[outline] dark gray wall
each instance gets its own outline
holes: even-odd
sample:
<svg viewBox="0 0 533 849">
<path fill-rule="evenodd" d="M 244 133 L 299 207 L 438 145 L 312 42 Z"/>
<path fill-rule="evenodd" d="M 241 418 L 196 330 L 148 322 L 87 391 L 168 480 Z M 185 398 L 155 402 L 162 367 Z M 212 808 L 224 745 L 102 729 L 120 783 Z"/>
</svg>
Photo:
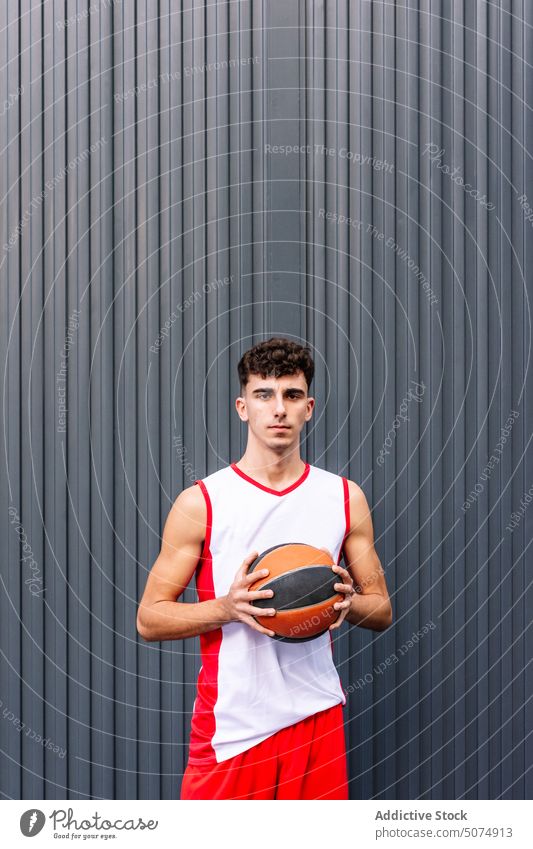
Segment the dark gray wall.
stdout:
<svg viewBox="0 0 533 849">
<path fill-rule="evenodd" d="M 334 647 L 348 701 L 346 711 L 352 798 L 523 798 L 532 796 L 531 569 L 532 489 L 530 343 L 531 248 L 533 243 L 532 116 L 533 7 L 526 0 L 306 2 L 145 2 L 93 0 L 82 3 L 0 2 L 0 292 L 2 316 L 1 695 L 2 795 L 9 798 L 177 798 L 199 661 L 198 640 L 147 645 L 136 637 L 135 612 L 172 501 L 184 486 L 239 457 L 247 436 L 233 410 L 236 362 L 247 346 L 276 332 L 308 341 L 315 350 L 317 414 L 302 443 L 307 460 L 358 481 L 373 508 L 376 544 L 393 598 L 396 623 L 381 635 L 345 626 Z"/>
</svg>

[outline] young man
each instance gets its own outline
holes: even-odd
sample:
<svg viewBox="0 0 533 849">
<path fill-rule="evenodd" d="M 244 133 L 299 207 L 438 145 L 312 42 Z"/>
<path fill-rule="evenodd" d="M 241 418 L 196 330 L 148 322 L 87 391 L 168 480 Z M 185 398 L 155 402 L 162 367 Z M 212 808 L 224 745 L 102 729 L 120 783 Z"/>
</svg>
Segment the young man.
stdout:
<svg viewBox="0 0 533 849">
<path fill-rule="evenodd" d="M 353 482 L 304 462 L 300 456 L 300 432 L 312 416 L 315 401 L 308 393 L 315 369 L 309 350 L 287 339 L 273 338 L 246 351 L 238 365 L 241 393 L 235 404 L 240 419 L 248 424 L 248 442 L 243 458 L 185 489 L 174 502 L 164 528 L 161 552 L 151 570 L 138 612 L 137 629 L 145 640 L 170 640 L 200 635 L 202 661 L 192 719 L 189 758 L 182 785 L 181 799 L 348 799 L 342 706 L 347 702 L 333 660 L 330 632 L 300 644 L 273 640 L 273 632 L 259 625 L 253 614 L 264 615 L 266 610 L 254 607 L 255 600 L 272 596 L 272 590 L 250 592 L 248 586 L 267 570 L 246 574 L 257 554 L 274 545 L 289 542 L 303 542 L 329 551 L 337 564 L 343 553 L 347 568 L 332 567 L 339 577 L 335 587 L 346 598 L 335 606 L 341 613 L 329 630 L 337 630 L 343 621 L 380 631 L 392 622 L 392 610 L 381 565 L 374 547 L 371 514 L 362 490 Z M 186 604 L 177 600 L 195 573 L 199 603 Z M 275 598 L 270 614 L 275 616 Z"/>
</svg>

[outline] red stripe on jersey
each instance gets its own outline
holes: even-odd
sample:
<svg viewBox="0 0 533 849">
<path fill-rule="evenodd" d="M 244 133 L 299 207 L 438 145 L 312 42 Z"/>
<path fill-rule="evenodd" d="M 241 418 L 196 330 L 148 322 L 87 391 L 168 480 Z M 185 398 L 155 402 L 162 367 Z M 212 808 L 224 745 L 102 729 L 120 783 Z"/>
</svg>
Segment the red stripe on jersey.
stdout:
<svg viewBox="0 0 533 849">
<path fill-rule="evenodd" d="M 267 487 L 245 473 L 234 462 L 231 463 L 231 467 L 240 477 L 264 491 L 277 496 L 282 496 L 288 494 L 302 484 L 308 476 L 310 471 L 310 464 L 306 462 L 302 475 L 292 484 L 288 487 L 280 491 Z"/>
<path fill-rule="evenodd" d="M 215 753 L 211 743 L 215 730 L 214 706 L 218 696 L 218 662 L 220 646 L 222 641 L 222 628 L 200 634 L 200 643 L 202 663 L 197 682 L 197 695 L 194 705 L 191 727 L 189 754 L 189 762 L 193 764 L 211 762 L 216 763 Z M 205 538 L 202 552 L 196 572 L 196 586 L 199 602 L 215 599 L 212 565 L 212 556 L 209 548 L 212 528 L 212 507 L 208 492 L 203 482 L 199 480 L 198 482 L 206 502 L 207 514 Z"/>
<path fill-rule="evenodd" d="M 346 524 L 345 529 L 345 533 L 343 541 L 339 550 L 337 565 L 339 565 L 344 553 L 344 543 L 350 531 L 351 522 L 350 519 L 350 506 L 349 499 L 350 497 L 348 484 L 348 480 L 344 477 L 342 478 L 343 484 L 344 502 L 345 520 Z M 330 647 L 333 655 L 333 640 L 331 631 L 329 632 L 330 638 Z M 347 693 L 342 686 L 342 679 L 339 673 L 339 680 L 345 696 L 346 697 Z"/>
<path fill-rule="evenodd" d="M 211 501 L 206 487 L 202 480 L 198 480 L 194 482 L 199 485 L 205 499 L 207 512 L 206 521 L 206 527 L 205 536 L 201 558 L 202 562 L 208 553 L 211 539 L 213 514 Z"/>
<path fill-rule="evenodd" d="M 344 501 L 345 520 L 346 524 L 345 533 L 339 552 L 337 565 L 339 565 L 344 552 L 344 545 L 346 538 L 350 532 L 351 521 L 350 518 L 350 497 L 348 484 L 348 480 L 343 477 L 342 479 L 343 483 Z"/>
</svg>

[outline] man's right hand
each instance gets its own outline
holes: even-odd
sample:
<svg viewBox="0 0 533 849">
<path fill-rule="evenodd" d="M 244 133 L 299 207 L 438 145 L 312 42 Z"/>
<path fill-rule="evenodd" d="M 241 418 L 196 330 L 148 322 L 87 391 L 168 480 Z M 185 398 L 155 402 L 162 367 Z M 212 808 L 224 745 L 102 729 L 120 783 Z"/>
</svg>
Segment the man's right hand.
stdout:
<svg viewBox="0 0 533 849">
<path fill-rule="evenodd" d="M 253 601 L 262 598 L 271 598 L 274 594 L 272 590 L 249 591 L 248 587 L 260 578 L 269 574 L 269 569 L 258 569 L 247 575 L 248 569 L 258 555 L 257 550 L 246 557 L 238 570 L 227 595 L 222 599 L 229 621 L 242 621 L 258 632 L 273 637 L 274 632 L 263 627 L 252 617 L 257 616 L 272 616 L 276 613 L 275 609 L 253 607 Z"/>
</svg>

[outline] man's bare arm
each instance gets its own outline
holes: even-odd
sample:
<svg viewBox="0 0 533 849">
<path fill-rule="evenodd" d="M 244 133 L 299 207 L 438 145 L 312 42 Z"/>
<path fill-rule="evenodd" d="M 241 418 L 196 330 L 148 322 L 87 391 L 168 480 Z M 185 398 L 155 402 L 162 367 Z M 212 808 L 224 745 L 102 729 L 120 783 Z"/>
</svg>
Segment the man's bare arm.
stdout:
<svg viewBox="0 0 533 849">
<path fill-rule="evenodd" d="M 184 490 L 175 501 L 167 518 L 163 532 L 161 551 L 150 572 L 137 614 L 137 631 L 146 641 L 181 639 L 217 629 L 229 619 L 220 598 L 196 603 L 176 603 L 193 576 L 201 554 L 205 535 L 207 510 L 204 498 L 199 486 L 195 485 Z"/>
<path fill-rule="evenodd" d="M 374 546 L 374 535 L 371 515 L 365 495 L 358 485 L 349 480 L 350 506 L 350 532 L 344 543 L 344 556 L 347 569 L 354 581 L 356 592 L 352 597 L 350 607 L 345 619 L 350 623 L 375 630 L 385 630 L 392 622 L 392 608 L 385 580 L 383 569 Z"/>
<path fill-rule="evenodd" d="M 264 628 L 255 621 L 254 615 L 267 615 L 268 611 L 254 607 L 251 603 L 254 599 L 272 596 L 272 590 L 248 592 L 248 586 L 256 580 L 260 573 L 247 574 L 247 568 L 258 553 L 254 551 L 245 559 L 239 568 L 227 596 L 196 603 L 183 603 L 178 600 L 193 576 L 201 556 L 205 536 L 207 511 L 204 497 L 198 484 L 184 490 L 177 498 L 170 512 L 164 527 L 161 551 L 150 572 L 137 614 L 137 629 L 141 637 L 148 641 L 157 641 L 182 639 L 215 630 L 228 622 L 241 621 L 263 634 L 273 635 L 271 631 Z"/>
</svg>

